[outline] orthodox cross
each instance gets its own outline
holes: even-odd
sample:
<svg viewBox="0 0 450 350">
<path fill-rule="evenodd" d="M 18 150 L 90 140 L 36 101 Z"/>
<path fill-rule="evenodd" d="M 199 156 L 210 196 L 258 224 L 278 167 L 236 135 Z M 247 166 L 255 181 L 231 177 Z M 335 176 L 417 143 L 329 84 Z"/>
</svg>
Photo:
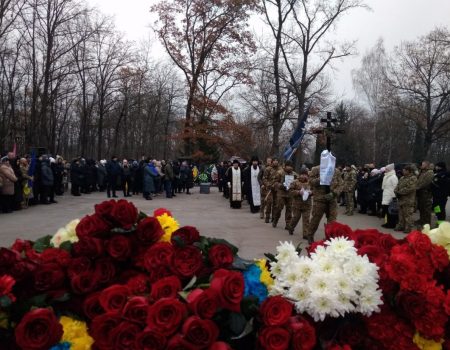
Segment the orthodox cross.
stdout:
<svg viewBox="0 0 450 350">
<path fill-rule="evenodd" d="M 331 151 L 331 142 L 332 134 L 343 134 L 344 130 L 336 128 L 333 124 L 337 122 L 337 119 L 332 117 L 332 113 L 331 112 L 327 112 L 327 114 L 326 118 L 321 118 L 320 121 L 322 123 L 326 123 L 326 127 L 323 127 L 322 129 L 314 131 L 314 133 L 319 134 L 325 134 L 326 136 L 327 146 L 326 146 L 328 151 Z"/>
</svg>

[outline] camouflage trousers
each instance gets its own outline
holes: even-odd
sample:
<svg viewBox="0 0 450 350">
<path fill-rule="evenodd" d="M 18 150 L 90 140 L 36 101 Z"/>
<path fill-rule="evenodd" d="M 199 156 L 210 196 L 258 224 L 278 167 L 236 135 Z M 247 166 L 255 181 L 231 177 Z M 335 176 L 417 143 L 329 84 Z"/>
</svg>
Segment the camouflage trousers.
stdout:
<svg viewBox="0 0 450 350">
<path fill-rule="evenodd" d="M 351 192 L 345 192 L 346 206 L 346 213 L 353 213 L 354 207 L 354 191 L 349 191 Z"/>
<path fill-rule="evenodd" d="M 292 200 L 288 195 L 278 194 L 276 196 L 276 200 L 275 205 L 273 211 L 273 222 L 278 222 L 281 216 L 281 212 L 285 206 L 285 216 L 286 226 L 288 226 L 292 218 L 292 206 L 291 204 Z"/>
<path fill-rule="evenodd" d="M 308 202 L 304 202 L 296 200 L 292 200 L 292 217 L 288 226 L 288 231 L 294 231 L 301 218 L 302 220 L 302 234 L 303 238 L 308 238 L 309 234 L 309 229 L 311 209 L 311 205 L 310 201 Z"/>
<path fill-rule="evenodd" d="M 264 199 L 264 207 L 265 216 L 266 220 L 268 220 L 272 217 L 273 218 L 276 200 L 276 193 L 273 191 L 267 191 L 265 195 L 263 201 Z"/>
<path fill-rule="evenodd" d="M 401 230 L 408 231 L 408 232 L 412 230 L 414 222 L 413 223 L 414 203 L 401 203 L 400 201 L 399 206 L 399 213 L 398 211 L 399 221 L 396 228 L 396 229 Z"/>
<path fill-rule="evenodd" d="M 417 207 L 419 211 L 420 215 L 419 225 L 431 224 L 432 206 L 432 195 L 427 193 L 423 194 L 419 194 L 417 198 Z"/>
<path fill-rule="evenodd" d="M 318 228 L 318 227 L 323 216 L 325 214 L 327 219 L 327 223 L 331 222 L 336 221 L 337 217 L 337 202 L 335 198 L 329 200 L 317 201 L 319 200 L 313 200 L 313 204 L 312 208 L 310 224 L 309 229 L 309 235 L 313 237 Z"/>
<path fill-rule="evenodd" d="M 266 206 L 269 201 L 268 197 L 271 195 L 268 195 L 270 191 L 265 188 L 261 188 L 261 198 L 260 213 L 260 217 L 263 218 L 264 218 Z M 266 198 L 267 196 L 267 200 Z M 271 207 L 271 204 L 270 205 Z"/>
</svg>

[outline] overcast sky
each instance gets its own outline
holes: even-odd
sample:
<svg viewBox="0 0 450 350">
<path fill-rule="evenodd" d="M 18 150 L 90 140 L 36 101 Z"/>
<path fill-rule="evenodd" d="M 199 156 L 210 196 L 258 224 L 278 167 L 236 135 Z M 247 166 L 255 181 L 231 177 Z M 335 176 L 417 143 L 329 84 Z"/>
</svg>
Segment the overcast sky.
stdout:
<svg viewBox="0 0 450 350">
<path fill-rule="evenodd" d="M 371 7 L 371 11 L 360 9 L 355 10 L 343 17 L 338 24 L 337 34 L 345 40 L 358 40 L 357 47 L 359 55 L 335 63 L 336 72 L 334 74 L 334 92 L 351 99 L 354 95 L 351 78 L 351 70 L 359 67 L 360 57 L 375 44 L 378 38 L 382 37 L 389 52 L 395 46 L 404 40 L 412 40 L 430 31 L 436 26 L 446 26 L 450 28 L 450 0 L 367 0 L 367 4 Z M 125 33 L 129 39 L 138 41 L 151 35 L 149 25 L 155 17 L 150 14 L 150 6 L 157 0 L 86 0 L 92 5 L 97 7 L 107 14 L 114 15 L 118 28 Z"/>
</svg>

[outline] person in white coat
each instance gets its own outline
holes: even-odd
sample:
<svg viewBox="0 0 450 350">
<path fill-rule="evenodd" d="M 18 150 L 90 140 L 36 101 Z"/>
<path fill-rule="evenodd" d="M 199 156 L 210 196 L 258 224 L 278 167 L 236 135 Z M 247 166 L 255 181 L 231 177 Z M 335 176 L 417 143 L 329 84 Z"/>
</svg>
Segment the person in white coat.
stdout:
<svg viewBox="0 0 450 350">
<path fill-rule="evenodd" d="M 388 209 L 391 202 L 396 197 L 394 191 L 398 183 L 398 179 L 395 170 L 395 166 L 393 163 L 385 166 L 385 173 L 382 184 L 382 188 L 383 192 L 382 197 L 382 213 L 386 223 L 381 226 L 387 228 L 394 228 L 398 219 L 397 215 L 393 215 L 389 214 Z"/>
</svg>

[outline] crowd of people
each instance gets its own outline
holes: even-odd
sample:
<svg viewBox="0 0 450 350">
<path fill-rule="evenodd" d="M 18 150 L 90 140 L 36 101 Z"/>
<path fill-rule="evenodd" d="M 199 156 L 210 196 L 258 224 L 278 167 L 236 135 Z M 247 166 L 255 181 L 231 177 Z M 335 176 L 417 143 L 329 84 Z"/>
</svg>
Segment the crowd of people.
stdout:
<svg viewBox="0 0 450 350">
<path fill-rule="evenodd" d="M 445 209 L 450 191 L 450 175 L 444 162 L 432 164 L 428 161 L 423 161 L 418 168 L 413 164 L 390 164 L 378 169 L 373 163 L 358 167 L 350 164 L 336 167 L 329 186 L 321 185 L 320 166 L 315 166 L 309 169 L 304 165 L 297 174 L 291 161 L 285 161 L 282 166 L 277 158 L 267 158 L 266 163 L 262 164 L 257 157 L 253 157 L 249 163 L 242 163 L 237 160 L 230 162 L 223 162 L 217 166 L 219 191 L 223 192 L 223 196 L 229 200 L 231 208 L 239 209 L 243 200 L 248 200 L 251 212 L 260 214 L 260 218 L 276 227 L 280 221 L 282 210 L 285 209 L 285 229 L 292 235 L 298 223 L 302 219 L 302 237 L 311 243 L 323 216 L 330 222 L 337 220 L 338 205 L 346 206 L 345 215 L 353 216 L 355 208 L 359 208 L 358 213 L 383 218 L 384 222 L 381 226 L 408 233 L 415 228 L 421 228 L 426 224 L 432 225 L 432 215 L 435 214 L 438 224 L 446 219 Z M 414 222 L 413 215 L 417 209 L 420 218 Z"/>
<path fill-rule="evenodd" d="M 124 159 L 120 161 L 115 155 L 109 161 L 103 160 L 98 161 L 77 157 L 70 162 L 59 156 L 42 155 L 36 158 L 30 155 L 19 157 L 10 151 L 6 156 L 0 158 L 0 209 L 2 213 L 7 213 L 28 208 L 29 206 L 41 204 L 46 205 L 57 203 L 56 196 L 60 196 L 69 191 L 74 196 L 96 192 L 105 192 L 108 198 L 118 198 L 117 193 L 122 192 L 124 198 L 142 194 L 145 199 L 150 200 L 157 196 L 164 195 L 168 198 L 172 198 L 179 193 L 191 194 L 190 190 L 194 185 L 194 173 L 193 165 L 184 162 L 149 159 L 144 157 L 140 160 Z"/>
</svg>

